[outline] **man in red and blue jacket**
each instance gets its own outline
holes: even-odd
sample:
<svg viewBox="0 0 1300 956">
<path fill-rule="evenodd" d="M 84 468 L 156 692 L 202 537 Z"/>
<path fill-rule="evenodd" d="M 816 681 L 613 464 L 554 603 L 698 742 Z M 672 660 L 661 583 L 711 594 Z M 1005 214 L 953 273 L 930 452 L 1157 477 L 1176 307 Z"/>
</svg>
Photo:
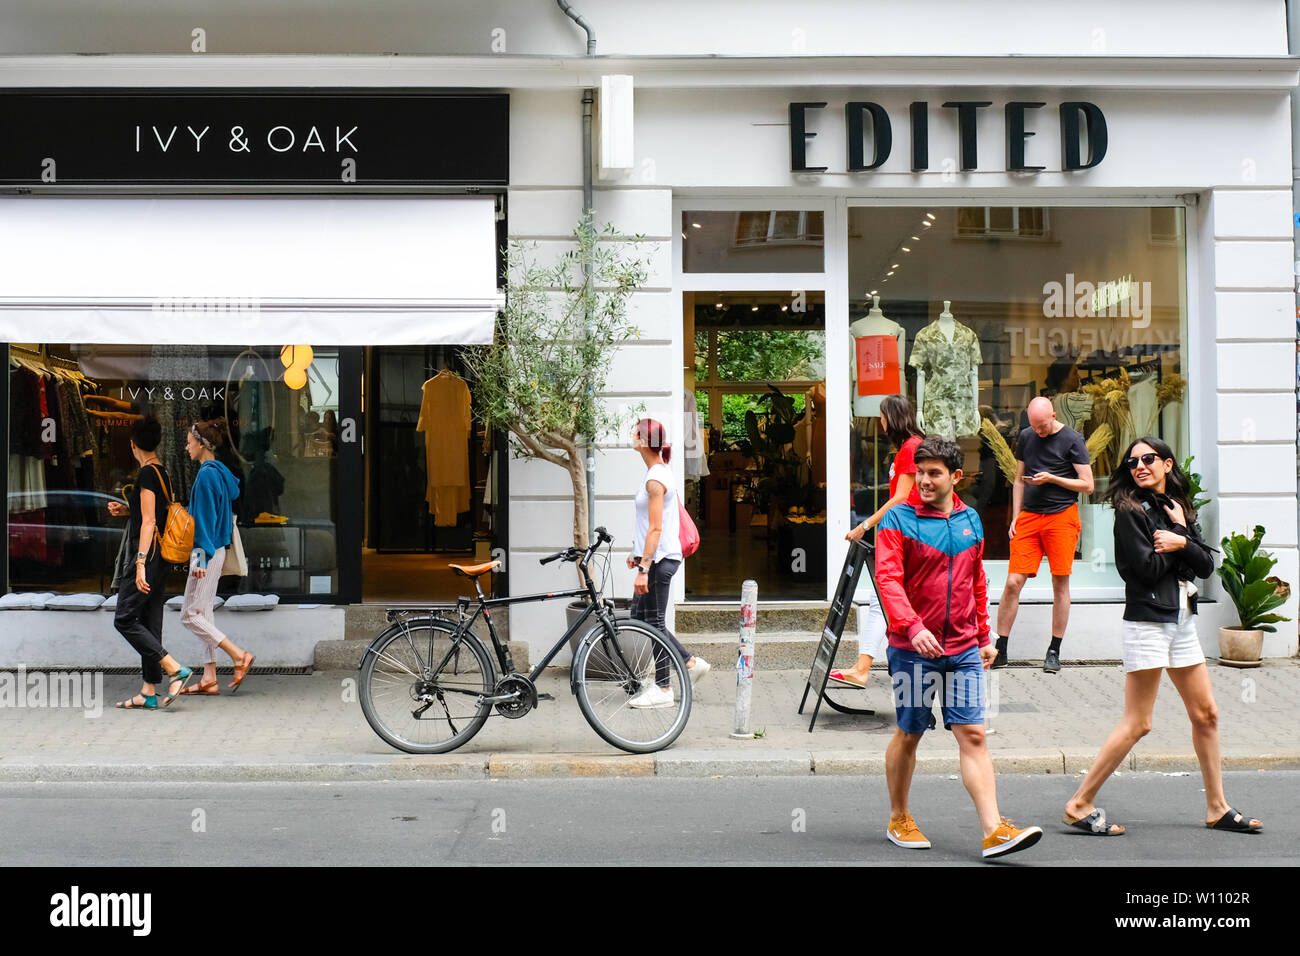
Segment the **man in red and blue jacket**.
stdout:
<svg viewBox="0 0 1300 956">
<path fill-rule="evenodd" d="M 984 836 L 982 854 L 987 859 L 1030 847 L 1043 836 L 1040 827 L 1017 828 L 998 812 L 994 769 L 985 738 L 985 674 L 997 654 L 989 635 L 986 579 L 983 567 L 983 529 L 978 515 L 955 495 L 954 488 L 962 477 L 963 452 L 954 442 L 941 438 L 926 438 L 915 451 L 917 497 L 889 510 L 880 524 L 876 540 L 875 582 L 888 622 L 888 659 L 899 726 L 886 752 L 886 774 L 892 807 L 887 837 L 902 848 L 930 848 L 907 808 L 918 745 L 925 731 L 934 727 L 933 703 L 940 693 L 944 725 L 958 740 L 963 781 L 976 806 Z"/>
</svg>

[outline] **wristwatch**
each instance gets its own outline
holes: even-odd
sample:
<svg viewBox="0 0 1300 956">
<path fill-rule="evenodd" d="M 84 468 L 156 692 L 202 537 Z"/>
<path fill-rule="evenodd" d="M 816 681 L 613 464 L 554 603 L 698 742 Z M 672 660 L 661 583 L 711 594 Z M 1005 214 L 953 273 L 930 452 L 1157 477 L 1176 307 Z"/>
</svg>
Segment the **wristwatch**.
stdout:
<svg viewBox="0 0 1300 956">
<path fill-rule="evenodd" d="M 141 552 L 137 552 L 136 559 L 136 564 L 141 563 L 145 561 L 147 557 L 146 553 Z"/>
</svg>

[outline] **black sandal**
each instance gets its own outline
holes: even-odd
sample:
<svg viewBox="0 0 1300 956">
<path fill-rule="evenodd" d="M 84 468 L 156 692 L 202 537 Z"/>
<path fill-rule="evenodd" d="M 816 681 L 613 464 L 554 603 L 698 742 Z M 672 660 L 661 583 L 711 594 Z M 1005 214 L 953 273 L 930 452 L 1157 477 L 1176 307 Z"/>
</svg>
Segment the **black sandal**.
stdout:
<svg viewBox="0 0 1300 956">
<path fill-rule="evenodd" d="M 1226 813 L 1217 821 L 1213 824 L 1205 823 L 1206 828 L 1230 832 L 1247 833 L 1258 833 L 1262 831 L 1262 823 L 1258 826 L 1252 826 L 1249 822 L 1250 818 L 1244 816 L 1239 812 L 1230 807 Z"/>
<path fill-rule="evenodd" d="M 1074 821 L 1063 815 L 1062 820 L 1067 826 L 1077 829 L 1090 835 L 1105 836 L 1116 836 L 1123 835 L 1126 831 L 1122 824 L 1107 824 L 1104 810 L 1096 807 L 1093 812 L 1083 818 Z"/>
</svg>

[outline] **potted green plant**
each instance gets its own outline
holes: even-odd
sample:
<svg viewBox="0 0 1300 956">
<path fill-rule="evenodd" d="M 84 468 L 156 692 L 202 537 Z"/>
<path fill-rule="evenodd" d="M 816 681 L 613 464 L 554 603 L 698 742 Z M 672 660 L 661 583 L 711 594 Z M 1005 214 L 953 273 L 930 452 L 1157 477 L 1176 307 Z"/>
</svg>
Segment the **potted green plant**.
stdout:
<svg viewBox="0 0 1300 956">
<path fill-rule="evenodd" d="M 1240 625 L 1219 628 L 1220 663 L 1231 667 L 1259 667 L 1264 633 L 1277 631 L 1273 624 L 1290 619 L 1271 612 L 1285 602 L 1291 592 L 1288 584 L 1269 574 L 1277 560 L 1272 554 L 1259 548 L 1266 530 L 1257 524 L 1250 538 L 1241 533 L 1222 538 L 1223 559 L 1218 574 L 1238 614 Z"/>
</svg>

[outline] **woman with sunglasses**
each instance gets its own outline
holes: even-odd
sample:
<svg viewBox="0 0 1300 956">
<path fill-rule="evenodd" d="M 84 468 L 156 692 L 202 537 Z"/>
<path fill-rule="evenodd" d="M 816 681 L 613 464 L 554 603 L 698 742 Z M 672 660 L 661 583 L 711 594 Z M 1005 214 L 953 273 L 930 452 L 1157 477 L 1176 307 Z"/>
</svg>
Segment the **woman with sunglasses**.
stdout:
<svg viewBox="0 0 1300 956">
<path fill-rule="evenodd" d="M 1211 552 L 1198 533 L 1187 480 L 1167 443 L 1148 435 L 1132 443 L 1113 473 L 1106 496 L 1115 511 L 1115 561 L 1127 588 L 1121 649 L 1126 677 L 1124 714 L 1066 807 L 1063 823 L 1087 833 L 1101 836 L 1122 835 L 1125 827 L 1107 822 L 1105 811 L 1093 805 L 1096 794 L 1142 736 L 1149 732 L 1162 671 L 1167 671 L 1186 708 L 1192 724 L 1194 746 L 1201 768 L 1207 805 L 1205 827 L 1241 833 L 1259 833 L 1263 823 L 1235 811 L 1224 797 L 1216 704 L 1193 617 L 1196 612 L 1196 589 L 1192 579 L 1209 577 L 1215 569 Z"/>
</svg>

